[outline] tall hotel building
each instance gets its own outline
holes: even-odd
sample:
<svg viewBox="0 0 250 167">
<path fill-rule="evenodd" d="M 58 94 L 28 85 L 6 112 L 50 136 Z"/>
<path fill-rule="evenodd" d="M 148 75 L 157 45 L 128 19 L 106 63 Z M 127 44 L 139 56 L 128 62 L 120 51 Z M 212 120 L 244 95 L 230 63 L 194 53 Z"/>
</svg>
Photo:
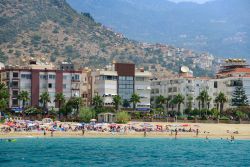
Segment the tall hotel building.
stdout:
<svg viewBox="0 0 250 167">
<path fill-rule="evenodd" d="M 113 96 L 118 95 L 124 100 L 130 101 L 132 94 L 135 93 L 140 96 L 140 102 L 136 106 L 137 111 L 150 111 L 150 91 L 151 93 L 150 83 L 151 73 L 142 69 L 137 70 L 135 67 L 135 64 L 123 63 L 113 63 L 113 65 L 108 66 L 104 69 L 92 72 L 92 97 L 98 94 L 103 97 L 105 106 L 113 106 Z M 130 108 L 132 108 L 132 104 L 130 104 Z"/>
</svg>

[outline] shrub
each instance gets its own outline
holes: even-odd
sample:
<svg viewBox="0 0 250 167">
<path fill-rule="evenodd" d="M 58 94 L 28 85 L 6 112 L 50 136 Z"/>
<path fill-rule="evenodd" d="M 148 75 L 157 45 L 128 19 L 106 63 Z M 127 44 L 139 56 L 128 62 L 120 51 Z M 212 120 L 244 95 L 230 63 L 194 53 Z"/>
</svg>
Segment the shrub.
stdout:
<svg viewBox="0 0 250 167">
<path fill-rule="evenodd" d="M 86 122 L 90 122 L 91 119 L 95 117 L 95 114 L 93 110 L 89 108 L 81 108 L 79 112 L 79 117 L 80 121 Z"/>
<path fill-rule="evenodd" d="M 229 120 L 231 119 L 225 116 L 223 116 L 219 119 L 222 120 Z"/>
<path fill-rule="evenodd" d="M 116 116 L 117 120 L 116 122 L 119 123 L 123 123 L 124 124 L 130 121 L 131 117 L 130 116 L 127 112 L 123 111 L 122 112 L 118 112 Z"/>
</svg>

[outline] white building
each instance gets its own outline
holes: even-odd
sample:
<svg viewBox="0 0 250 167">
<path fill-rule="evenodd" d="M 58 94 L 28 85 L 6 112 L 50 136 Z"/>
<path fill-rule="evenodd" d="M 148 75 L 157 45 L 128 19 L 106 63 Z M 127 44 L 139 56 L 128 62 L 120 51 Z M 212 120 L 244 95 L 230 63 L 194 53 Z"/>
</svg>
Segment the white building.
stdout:
<svg viewBox="0 0 250 167">
<path fill-rule="evenodd" d="M 92 97 L 97 94 L 103 97 L 105 107 L 106 106 L 113 106 L 113 96 L 118 95 L 124 100 L 130 101 L 131 96 L 134 92 L 140 96 L 140 102 L 136 106 L 137 111 L 150 111 L 150 83 L 151 73 L 143 70 L 144 69 L 136 70 L 134 64 L 114 63 L 113 65 L 101 70 L 97 70 L 92 72 Z M 130 108 L 132 108 L 132 104 L 130 104 Z"/>
</svg>

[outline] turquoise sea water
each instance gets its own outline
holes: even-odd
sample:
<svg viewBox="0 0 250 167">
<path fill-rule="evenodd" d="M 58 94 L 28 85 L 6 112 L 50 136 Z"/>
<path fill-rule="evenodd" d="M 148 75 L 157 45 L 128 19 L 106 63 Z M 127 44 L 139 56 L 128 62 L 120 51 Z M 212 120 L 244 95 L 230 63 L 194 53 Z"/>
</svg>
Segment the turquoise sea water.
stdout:
<svg viewBox="0 0 250 167">
<path fill-rule="evenodd" d="M 203 139 L 149 139 L 145 138 L 139 139 L 96 139 L 74 138 L 69 139 L 63 138 L 35 139 L 19 139 L 15 142 L 0 141 L 0 167 L 31 167 L 42 166 L 46 167 L 69 166 L 108 166 L 106 167 L 115 166 L 147 166 L 151 167 L 156 166 L 182 166 L 184 167 L 195 166 L 199 167 L 204 166 L 222 166 L 229 167 L 233 166 L 237 167 L 250 166 L 250 141 L 239 141 L 231 142 L 224 140 L 210 140 L 207 142 Z"/>
</svg>

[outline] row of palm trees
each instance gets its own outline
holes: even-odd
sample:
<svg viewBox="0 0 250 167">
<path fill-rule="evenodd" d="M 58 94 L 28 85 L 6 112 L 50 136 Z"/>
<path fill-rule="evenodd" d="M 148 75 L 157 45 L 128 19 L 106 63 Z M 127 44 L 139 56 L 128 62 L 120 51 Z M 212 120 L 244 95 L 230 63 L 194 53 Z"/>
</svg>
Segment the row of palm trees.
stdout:
<svg viewBox="0 0 250 167">
<path fill-rule="evenodd" d="M 179 94 L 172 98 L 169 96 L 170 97 L 165 97 L 161 95 L 156 98 L 156 107 L 159 108 L 164 108 L 164 105 L 166 105 L 167 114 L 168 113 L 169 105 L 172 109 L 173 112 L 174 106 L 178 105 L 177 106 L 178 113 L 180 113 L 181 104 L 183 104 L 185 100 L 185 98 L 183 95 Z M 203 90 L 196 98 L 196 99 L 198 102 L 199 110 L 204 109 L 210 110 L 210 105 L 212 98 L 211 98 L 206 90 Z M 227 98 L 223 92 L 220 92 L 216 98 L 215 97 L 215 102 L 217 105 L 217 110 L 221 112 L 220 113 L 222 112 L 224 108 L 224 104 L 227 102 Z M 192 109 L 193 99 L 195 99 L 191 96 L 188 96 L 187 99 L 187 109 L 191 110 Z"/>
<path fill-rule="evenodd" d="M 167 110 L 166 112 L 168 113 L 169 106 L 171 106 L 173 112 L 174 106 L 178 105 L 177 106 L 178 110 L 178 113 L 180 113 L 181 105 L 183 102 L 184 104 L 185 98 L 183 95 L 179 94 L 177 95 L 173 98 L 169 97 L 165 97 L 161 95 L 157 97 L 156 102 L 157 108 L 164 108 L 164 104 L 166 104 L 166 110 Z M 166 115 L 166 114 L 167 113 L 163 114 Z"/>
<path fill-rule="evenodd" d="M 48 92 L 44 92 L 40 95 L 40 99 L 39 100 L 41 104 L 42 102 L 43 109 L 46 110 L 47 108 L 48 102 L 49 104 L 51 102 L 51 98 Z M 22 108 L 25 108 L 26 106 L 26 102 L 30 100 L 29 95 L 30 94 L 26 91 L 21 91 L 18 96 L 18 99 L 22 101 Z M 55 96 L 55 101 L 53 101 L 58 103 L 58 105 L 59 109 L 60 109 L 62 105 L 65 101 L 65 95 L 64 97 L 63 93 L 57 93 Z"/>
<path fill-rule="evenodd" d="M 112 100 L 115 110 L 118 111 L 120 110 L 120 107 L 123 103 L 123 106 L 127 106 L 131 105 L 129 103 L 131 103 L 133 104 L 133 110 L 137 109 L 136 108 L 136 104 L 139 103 L 140 103 L 140 99 L 141 99 L 139 95 L 135 93 L 134 92 L 131 96 L 130 100 L 129 101 L 125 99 L 123 100 L 121 96 L 117 95 L 113 96 L 113 99 Z M 103 98 L 101 96 L 97 95 L 96 94 L 93 98 L 93 103 L 92 103 L 95 109 L 99 109 L 103 107 L 104 103 Z M 128 103 L 128 104 L 127 105 L 124 103 Z"/>
</svg>

